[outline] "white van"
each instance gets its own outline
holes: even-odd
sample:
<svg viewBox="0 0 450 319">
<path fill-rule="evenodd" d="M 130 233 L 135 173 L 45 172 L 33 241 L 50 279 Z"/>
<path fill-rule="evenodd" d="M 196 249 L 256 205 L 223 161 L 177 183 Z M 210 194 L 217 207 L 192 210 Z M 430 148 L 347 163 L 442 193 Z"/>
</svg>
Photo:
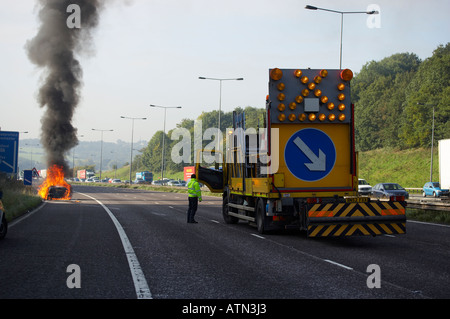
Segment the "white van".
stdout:
<svg viewBox="0 0 450 319">
<path fill-rule="evenodd" d="M 358 193 L 361 195 L 372 195 L 372 186 L 364 179 L 358 179 Z"/>
</svg>

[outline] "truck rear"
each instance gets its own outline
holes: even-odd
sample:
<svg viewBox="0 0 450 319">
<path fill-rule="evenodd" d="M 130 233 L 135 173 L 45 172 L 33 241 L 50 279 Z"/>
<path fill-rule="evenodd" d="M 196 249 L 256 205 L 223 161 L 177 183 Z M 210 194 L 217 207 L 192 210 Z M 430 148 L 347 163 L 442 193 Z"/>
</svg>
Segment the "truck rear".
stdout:
<svg viewBox="0 0 450 319">
<path fill-rule="evenodd" d="M 353 74 L 351 70 L 298 69 L 274 69 L 269 70 L 269 93 L 266 100 L 266 111 L 263 122 L 255 128 L 247 128 L 245 114 L 233 114 L 233 127 L 227 130 L 227 143 L 222 170 L 211 170 L 198 163 L 196 169 L 198 179 L 213 191 L 223 193 L 223 218 L 228 223 L 235 223 L 240 220 L 245 220 L 257 227 L 260 233 L 281 228 L 294 228 L 306 231 L 309 237 L 399 234 L 406 232 L 405 199 L 400 197 L 374 201 L 358 194 L 358 170 L 355 146 L 353 105 L 351 101 L 350 84 Z"/>
</svg>

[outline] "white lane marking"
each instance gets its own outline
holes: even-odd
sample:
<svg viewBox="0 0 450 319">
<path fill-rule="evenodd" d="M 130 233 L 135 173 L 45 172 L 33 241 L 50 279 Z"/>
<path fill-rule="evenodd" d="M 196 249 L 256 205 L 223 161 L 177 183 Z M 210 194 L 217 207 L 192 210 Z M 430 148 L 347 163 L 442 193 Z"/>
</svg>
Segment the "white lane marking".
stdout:
<svg viewBox="0 0 450 319">
<path fill-rule="evenodd" d="M 349 270 L 353 270 L 353 268 L 349 267 L 344 265 L 330 260 L 325 259 L 323 260 L 327 262 L 338 266 Z"/>
<path fill-rule="evenodd" d="M 106 211 L 113 222 L 118 232 L 121 239 L 122 243 L 129 265 L 130 270 L 134 283 L 137 299 L 152 299 L 152 295 L 149 288 L 145 277 L 143 273 L 139 262 L 132 246 L 123 228 L 119 222 L 109 209 L 101 202 L 93 197 L 82 193 L 78 193 L 94 200 L 103 207 L 104 210 Z"/>
<path fill-rule="evenodd" d="M 175 207 L 171 206 L 167 206 L 172 209 Z"/>
<path fill-rule="evenodd" d="M 16 219 L 8 224 L 9 229 L 10 228 L 14 226 L 18 223 L 24 220 L 32 215 L 38 211 L 46 205 L 46 204 L 45 200 L 39 207 L 28 213 Z"/>
<path fill-rule="evenodd" d="M 407 220 L 407 222 L 422 224 L 436 226 L 446 227 L 450 227 L 450 225 L 440 224 L 425 222 L 418 221 L 412 220 Z"/>
<path fill-rule="evenodd" d="M 219 221 L 215 220 L 209 220 L 212 222 L 219 224 Z"/>
<path fill-rule="evenodd" d="M 251 233 L 252 236 L 262 239 L 265 239 L 265 237 L 255 234 Z"/>
</svg>

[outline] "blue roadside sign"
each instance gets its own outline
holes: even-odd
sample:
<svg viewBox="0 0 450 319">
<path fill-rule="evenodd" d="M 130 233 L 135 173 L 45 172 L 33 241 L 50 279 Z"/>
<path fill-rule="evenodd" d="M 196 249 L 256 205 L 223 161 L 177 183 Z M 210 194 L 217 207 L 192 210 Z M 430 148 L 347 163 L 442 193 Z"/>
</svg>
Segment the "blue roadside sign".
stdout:
<svg viewBox="0 0 450 319">
<path fill-rule="evenodd" d="M 7 173 L 17 173 L 18 158 L 19 140 L 19 132 L 7 131 L 0 131 L 0 171 Z"/>
<path fill-rule="evenodd" d="M 298 131 L 293 134 L 286 143 L 284 156 L 286 165 L 290 172 L 299 179 L 305 181 L 312 182 L 320 180 L 327 176 L 332 170 L 336 161 L 336 148 L 331 138 L 321 130 L 312 128 L 307 128 Z"/>
<path fill-rule="evenodd" d="M 33 171 L 31 170 L 24 170 L 23 173 L 23 181 L 24 185 L 28 186 L 33 184 L 32 183 Z"/>
</svg>

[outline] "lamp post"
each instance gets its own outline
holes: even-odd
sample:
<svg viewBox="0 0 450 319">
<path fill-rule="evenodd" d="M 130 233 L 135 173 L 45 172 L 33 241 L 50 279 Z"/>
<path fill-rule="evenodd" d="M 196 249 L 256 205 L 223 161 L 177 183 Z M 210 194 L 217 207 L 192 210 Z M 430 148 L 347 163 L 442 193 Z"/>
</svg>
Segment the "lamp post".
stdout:
<svg viewBox="0 0 450 319">
<path fill-rule="evenodd" d="M 340 60 L 339 69 L 342 69 L 342 49 L 343 29 L 343 18 L 344 14 L 378 14 L 379 12 L 374 10 L 370 11 L 340 11 L 322 8 L 317 7 L 309 5 L 305 5 L 305 9 L 314 10 L 319 10 L 342 14 L 341 15 L 341 19 L 340 36 Z"/>
<path fill-rule="evenodd" d="M 220 82 L 219 102 L 219 106 L 218 125 L 218 131 L 221 131 L 221 104 L 222 86 L 222 81 L 226 81 L 235 80 L 240 81 L 245 79 L 241 78 L 215 78 L 203 77 L 199 77 L 199 79 L 208 80 L 215 80 Z M 219 150 L 219 147 L 220 143 L 218 138 L 218 145 L 217 150 Z"/>
<path fill-rule="evenodd" d="M 163 106 L 155 105 L 151 104 L 150 107 L 164 108 L 164 115 L 163 134 L 162 155 L 161 166 L 161 181 L 163 180 L 164 174 L 164 162 L 165 144 L 165 132 L 166 114 L 166 110 L 169 108 L 181 108 L 181 106 Z"/>
<path fill-rule="evenodd" d="M 103 132 L 109 131 L 113 131 L 113 129 L 107 130 L 96 129 L 92 128 L 93 131 L 100 131 L 101 133 L 101 146 L 100 167 L 100 174 L 99 178 L 101 182 L 102 166 L 102 156 L 103 140 Z"/>
<path fill-rule="evenodd" d="M 73 149 L 72 156 L 72 162 L 73 178 L 77 177 L 76 176 L 75 171 L 74 161 L 75 157 L 75 151 L 76 145 Z M 84 137 L 84 135 L 80 135 L 79 137 Z"/>
<path fill-rule="evenodd" d="M 434 138 L 434 134 L 435 110 L 435 104 L 427 104 L 418 102 L 417 104 L 419 105 L 426 106 L 432 106 L 433 108 L 432 125 L 432 129 L 431 148 L 431 155 L 430 172 L 430 182 L 432 182 L 433 160 L 433 150 Z"/>
<path fill-rule="evenodd" d="M 33 147 L 35 146 L 39 147 L 41 145 L 37 144 L 29 144 L 25 143 L 26 146 L 30 146 L 30 168 L 32 171 L 33 167 Z"/>
<path fill-rule="evenodd" d="M 133 145 L 133 138 L 134 124 L 134 120 L 145 120 L 148 118 L 143 118 L 129 117 L 121 116 L 121 118 L 126 119 L 130 119 L 132 122 L 131 140 L 130 157 L 130 166 L 129 175 L 130 185 L 132 182 L 131 176 L 132 172 L 132 163 Z"/>
</svg>

